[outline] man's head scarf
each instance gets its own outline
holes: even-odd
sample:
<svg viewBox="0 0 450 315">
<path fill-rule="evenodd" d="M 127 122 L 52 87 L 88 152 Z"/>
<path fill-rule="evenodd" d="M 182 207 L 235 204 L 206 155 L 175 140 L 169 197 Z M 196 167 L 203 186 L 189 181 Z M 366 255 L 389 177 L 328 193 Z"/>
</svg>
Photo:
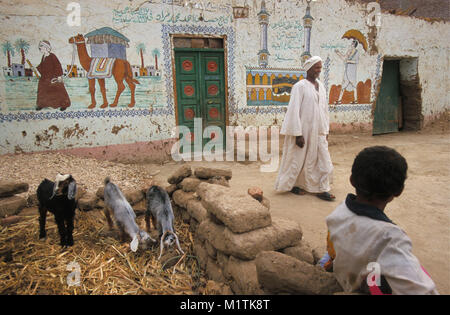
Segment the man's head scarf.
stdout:
<svg viewBox="0 0 450 315">
<path fill-rule="evenodd" d="M 312 66 L 318 62 L 322 62 L 322 59 L 318 56 L 314 56 L 310 58 L 304 63 L 304 67 L 305 71 L 308 71 Z"/>
<path fill-rule="evenodd" d="M 41 41 L 40 40 L 39 46 L 41 46 L 45 48 L 50 52 L 51 50 L 51 46 L 49 42 L 45 40 Z"/>
</svg>

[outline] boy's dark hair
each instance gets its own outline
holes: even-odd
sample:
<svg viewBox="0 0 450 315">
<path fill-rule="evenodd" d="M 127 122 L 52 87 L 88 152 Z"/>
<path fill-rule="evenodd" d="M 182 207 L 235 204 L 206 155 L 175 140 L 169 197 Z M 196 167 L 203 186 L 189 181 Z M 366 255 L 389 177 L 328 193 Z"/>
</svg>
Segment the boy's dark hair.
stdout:
<svg viewBox="0 0 450 315">
<path fill-rule="evenodd" d="M 385 146 L 374 146 L 363 149 L 355 158 L 352 168 L 352 183 L 356 189 L 356 193 L 368 199 L 373 199 L 386 200 L 392 196 L 398 197 L 402 192 L 407 175 L 407 163 L 404 157 L 395 150 Z"/>
</svg>

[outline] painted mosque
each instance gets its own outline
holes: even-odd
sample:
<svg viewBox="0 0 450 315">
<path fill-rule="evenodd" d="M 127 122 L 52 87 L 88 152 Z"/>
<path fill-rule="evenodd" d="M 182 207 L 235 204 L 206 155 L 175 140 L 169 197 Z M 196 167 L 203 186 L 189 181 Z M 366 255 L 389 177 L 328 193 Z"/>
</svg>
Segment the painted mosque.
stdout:
<svg viewBox="0 0 450 315">
<path fill-rule="evenodd" d="M 278 105 L 283 106 L 287 105 L 289 101 L 291 89 L 294 84 L 300 80 L 306 77 L 306 73 L 303 69 L 287 68 L 273 68 L 268 66 L 269 64 L 268 36 L 269 14 L 266 9 L 265 1 L 261 1 L 261 10 L 258 14 L 258 20 L 260 25 L 261 33 L 260 49 L 258 52 L 258 66 L 246 66 L 246 73 L 247 97 L 247 105 L 262 106 Z M 311 57 L 310 50 L 311 31 L 313 18 L 310 13 L 309 0 L 304 18 L 303 16 L 304 38 L 304 53 L 301 55 L 303 64 L 307 59 Z"/>
</svg>

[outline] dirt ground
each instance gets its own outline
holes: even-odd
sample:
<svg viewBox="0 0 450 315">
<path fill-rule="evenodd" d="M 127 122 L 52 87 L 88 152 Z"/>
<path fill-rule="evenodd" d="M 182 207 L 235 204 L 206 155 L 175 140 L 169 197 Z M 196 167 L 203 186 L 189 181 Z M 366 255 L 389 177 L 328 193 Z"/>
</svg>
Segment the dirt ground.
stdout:
<svg viewBox="0 0 450 315">
<path fill-rule="evenodd" d="M 376 136 L 362 134 L 330 135 L 329 147 L 334 167 L 332 190 L 338 200 L 334 202 L 323 201 L 312 195 L 299 196 L 288 193 L 276 193 L 273 188 L 277 173 L 262 173 L 259 169 L 261 162 L 246 163 L 232 162 L 188 162 L 193 166 L 226 167 L 232 169 L 231 189 L 238 191 L 247 191 L 248 187 L 257 186 L 263 189 L 265 196 L 270 200 L 272 216 L 293 220 L 301 224 L 304 239 L 320 252 L 324 254 L 327 230 L 325 219 L 352 189 L 349 180 L 351 165 L 356 154 L 365 147 L 375 145 L 384 145 L 392 147 L 399 151 L 407 160 L 409 167 L 405 190 L 402 195 L 387 206 L 386 213 L 396 224 L 403 228 L 412 240 L 414 253 L 436 283 L 438 291 L 442 294 L 450 294 L 450 139 L 449 121 L 447 120 L 429 130 L 417 132 L 405 132 Z M 44 153 L 42 154 L 22 154 L 10 156 L 0 156 L 0 178 L 19 180 L 26 178 L 30 185 L 29 194 L 33 193 L 43 177 L 54 178 L 55 171 L 71 172 L 84 189 L 94 193 L 100 187 L 105 176 L 112 176 L 119 186 L 132 187 L 152 179 L 166 185 L 167 179 L 182 163 L 171 162 L 163 164 L 123 164 L 69 156 L 58 154 Z"/>
<path fill-rule="evenodd" d="M 331 135 L 329 148 L 334 166 L 332 192 L 338 197 L 335 202 L 323 201 L 312 195 L 298 196 L 288 193 L 276 193 L 273 188 L 277 173 L 262 173 L 259 169 L 261 164 L 257 162 L 246 164 L 235 162 L 188 162 L 193 166 L 230 167 L 234 174 L 230 182 L 231 188 L 237 191 L 244 191 L 253 186 L 259 186 L 270 201 L 272 216 L 293 220 L 300 224 L 304 234 L 303 238 L 322 254 L 326 249 L 326 238 L 327 230 L 325 219 L 346 196 L 354 191 L 349 181 L 351 166 L 357 153 L 365 147 L 375 145 L 384 145 L 394 148 L 406 158 L 409 167 L 405 190 L 402 195 L 387 206 L 386 213 L 396 224 L 403 228 L 412 240 L 414 253 L 424 267 L 431 275 L 437 286 L 438 291 L 442 294 L 450 294 L 450 158 L 450 131 L 435 131 L 428 132 L 403 132 L 378 136 L 364 135 Z M 177 167 L 177 163 L 170 162 L 164 165 L 146 165 L 149 172 L 161 172 L 154 178 L 165 183 L 170 173 Z"/>
</svg>

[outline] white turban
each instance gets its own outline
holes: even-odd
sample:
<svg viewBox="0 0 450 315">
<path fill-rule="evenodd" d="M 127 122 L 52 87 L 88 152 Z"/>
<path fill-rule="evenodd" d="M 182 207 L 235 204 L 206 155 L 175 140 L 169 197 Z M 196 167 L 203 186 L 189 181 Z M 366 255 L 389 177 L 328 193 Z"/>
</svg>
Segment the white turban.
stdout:
<svg viewBox="0 0 450 315">
<path fill-rule="evenodd" d="M 50 53 L 51 50 L 51 46 L 49 42 L 45 40 L 44 41 L 40 41 L 39 44 L 39 46 L 45 47 Z"/>
<path fill-rule="evenodd" d="M 303 68 L 304 66 L 305 71 L 308 71 L 312 66 L 318 62 L 322 62 L 322 59 L 318 56 L 314 56 L 305 61 Z"/>
</svg>

